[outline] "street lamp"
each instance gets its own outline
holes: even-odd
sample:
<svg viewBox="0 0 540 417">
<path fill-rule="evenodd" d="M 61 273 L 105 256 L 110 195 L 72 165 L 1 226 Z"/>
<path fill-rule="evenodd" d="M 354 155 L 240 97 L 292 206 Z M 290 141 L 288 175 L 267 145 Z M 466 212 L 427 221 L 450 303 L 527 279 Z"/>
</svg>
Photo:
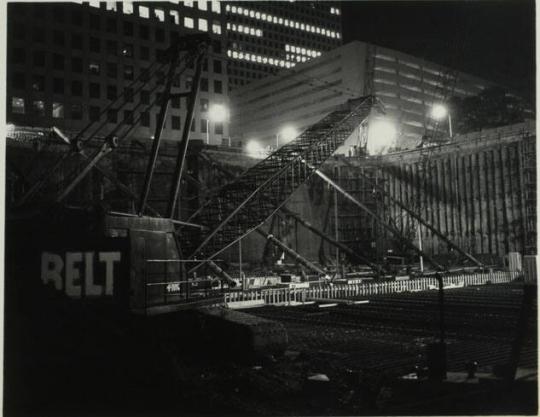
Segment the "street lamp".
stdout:
<svg viewBox="0 0 540 417">
<path fill-rule="evenodd" d="M 433 119 L 440 121 L 448 117 L 449 135 L 451 139 L 453 137 L 452 126 L 452 122 L 450 113 L 445 105 L 439 103 L 432 106 L 431 115 Z"/>
<path fill-rule="evenodd" d="M 286 143 L 294 139 L 298 134 L 297 130 L 294 127 L 290 126 L 285 126 L 281 131 L 276 134 L 276 149 L 279 148 L 279 138 L 281 137 L 285 142 Z"/>
<path fill-rule="evenodd" d="M 206 143 L 209 144 L 209 122 L 211 121 L 215 123 L 221 123 L 225 121 L 228 115 L 227 109 L 224 105 L 220 104 L 214 104 L 209 106 L 208 112 L 208 116 L 206 122 Z"/>
<path fill-rule="evenodd" d="M 367 145 L 368 154 L 372 155 L 385 153 L 390 147 L 395 146 L 397 133 L 396 127 L 394 123 L 387 119 L 382 118 L 375 120 L 369 124 Z"/>
</svg>

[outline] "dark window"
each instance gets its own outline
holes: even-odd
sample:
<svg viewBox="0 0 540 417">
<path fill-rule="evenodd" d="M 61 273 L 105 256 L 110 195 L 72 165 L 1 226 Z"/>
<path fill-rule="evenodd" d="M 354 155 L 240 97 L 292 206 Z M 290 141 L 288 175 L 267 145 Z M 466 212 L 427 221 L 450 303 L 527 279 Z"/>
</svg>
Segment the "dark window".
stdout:
<svg viewBox="0 0 540 417">
<path fill-rule="evenodd" d="M 51 8 L 51 11 L 54 21 L 61 23 L 65 22 L 64 21 L 64 8 L 61 4 L 60 6 L 56 6 Z"/>
<path fill-rule="evenodd" d="M 108 85 L 107 88 L 107 99 L 111 100 L 115 100 L 117 97 L 117 90 L 115 85 Z"/>
<path fill-rule="evenodd" d="M 101 48 L 100 49 L 101 44 L 101 40 L 98 38 L 90 37 L 89 42 L 89 48 L 91 52 L 94 52 L 99 53 Z"/>
<path fill-rule="evenodd" d="M 33 61 L 34 65 L 42 67 L 45 66 L 45 53 L 44 51 L 36 50 L 33 54 Z"/>
<path fill-rule="evenodd" d="M 107 76 L 112 78 L 116 78 L 117 76 L 117 64 L 115 63 L 107 63 Z"/>
<path fill-rule="evenodd" d="M 100 98 L 100 84 L 96 83 L 90 83 L 89 86 L 89 97 L 92 98 Z"/>
<path fill-rule="evenodd" d="M 143 112 L 142 111 L 140 121 L 141 119 L 141 125 L 145 127 L 149 127 L 150 125 L 150 116 L 149 112 Z"/>
<path fill-rule="evenodd" d="M 116 19 L 112 18 L 108 18 L 106 22 L 106 31 L 112 33 L 116 33 L 117 29 L 117 24 Z"/>
<path fill-rule="evenodd" d="M 156 27 L 155 36 L 155 40 L 159 42 L 164 42 L 165 40 L 165 33 L 163 29 L 157 28 Z"/>
<path fill-rule="evenodd" d="M 12 97 L 12 113 L 24 114 L 25 113 L 24 102 L 24 98 L 18 97 Z"/>
<path fill-rule="evenodd" d="M 214 80 L 214 93 L 222 94 L 220 93 L 224 92 L 222 90 L 222 82 L 218 80 Z"/>
<path fill-rule="evenodd" d="M 16 89 L 24 90 L 26 87 L 25 73 L 14 73 L 13 80 L 13 84 Z"/>
<path fill-rule="evenodd" d="M 124 88 L 124 98 L 126 101 L 127 102 L 133 102 L 133 89 L 131 88 Z"/>
<path fill-rule="evenodd" d="M 99 121 L 100 117 L 100 108 L 96 106 L 90 106 L 89 109 L 89 115 L 90 121 Z"/>
<path fill-rule="evenodd" d="M 73 10 L 72 13 L 72 24 L 76 26 L 82 26 L 83 22 L 83 16 L 81 11 L 79 10 Z"/>
<path fill-rule="evenodd" d="M 71 44 L 72 48 L 81 49 L 83 49 L 83 38 L 81 34 L 74 34 L 76 33 L 72 34 Z"/>
<path fill-rule="evenodd" d="M 53 31 L 53 43 L 56 45 L 62 46 L 65 45 L 65 41 L 64 32 L 58 31 L 54 30 L 56 31 Z"/>
<path fill-rule="evenodd" d="M 150 55 L 148 47 L 141 46 L 140 49 L 140 59 L 147 60 L 149 59 L 149 55 Z"/>
<path fill-rule="evenodd" d="M 179 116 L 173 116 L 172 115 L 171 120 L 172 129 L 176 130 L 180 130 L 181 126 L 181 120 Z"/>
<path fill-rule="evenodd" d="M 76 81 L 72 81 L 71 87 L 71 91 L 72 95 L 77 96 L 82 96 L 82 89 L 83 89 L 81 81 L 75 80 Z"/>
<path fill-rule="evenodd" d="M 56 94 L 64 94 L 64 80 L 60 78 L 54 78 L 53 81 L 53 92 Z"/>
<path fill-rule="evenodd" d="M 33 75 L 32 80 L 32 90 L 34 91 L 43 92 L 45 88 L 45 81 L 43 76 L 39 75 Z"/>
<path fill-rule="evenodd" d="M 208 79 L 206 78 L 201 78 L 200 87 L 202 92 L 208 92 Z"/>
<path fill-rule="evenodd" d="M 112 123 L 116 123 L 117 121 L 117 112 L 119 112 L 115 109 L 110 109 L 108 110 L 107 111 L 107 121 Z"/>
<path fill-rule="evenodd" d="M 53 68 L 57 70 L 63 70 L 64 68 L 64 56 L 57 54 L 53 54 Z"/>
<path fill-rule="evenodd" d="M 162 71 L 156 71 L 156 84 L 161 85 L 163 85 L 165 82 L 165 73 Z"/>
<path fill-rule="evenodd" d="M 171 100 L 171 104 L 172 108 L 180 108 L 180 97 L 173 97 Z"/>
<path fill-rule="evenodd" d="M 76 72 L 80 72 L 79 73 L 83 71 L 83 63 L 82 58 L 74 57 L 73 56 L 71 61 L 72 71 Z"/>
<path fill-rule="evenodd" d="M 133 122 L 133 111 L 129 110 L 125 110 L 124 113 L 124 122 L 132 124 Z"/>
<path fill-rule="evenodd" d="M 145 90 L 142 90 L 140 93 L 140 99 L 142 104 L 149 104 L 149 92 Z"/>
<path fill-rule="evenodd" d="M 222 61 L 218 60 L 214 60 L 213 63 L 213 72 L 219 74 L 223 73 L 222 72 Z"/>
<path fill-rule="evenodd" d="M 221 42 L 217 40 L 214 40 L 212 43 L 212 48 L 214 53 L 216 54 L 220 54 L 221 52 Z"/>
<path fill-rule="evenodd" d="M 26 49 L 20 48 L 15 48 L 13 49 L 12 50 L 12 58 L 14 63 L 19 64 L 24 64 L 26 61 Z"/>
<path fill-rule="evenodd" d="M 208 123 L 206 119 L 200 119 L 200 129 L 201 133 L 207 133 L 208 129 Z"/>
<path fill-rule="evenodd" d="M 83 119 L 82 118 L 83 114 L 82 113 L 82 105 L 80 104 L 72 104 L 71 107 L 71 118 L 77 120 Z"/>
<path fill-rule="evenodd" d="M 133 36 L 133 24 L 132 22 L 124 21 L 123 24 L 123 32 L 124 36 Z"/>
<path fill-rule="evenodd" d="M 34 42 L 40 43 L 44 43 L 46 40 L 46 33 L 43 27 L 34 27 L 32 31 L 32 37 Z"/>
<path fill-rule="evenodd" d="M 26 31 L 24 26 L 22 25 L 18 25 L 14 26 L 14 35 L 15 39 L 20 40 L 24 40 L 26 37 Z"/>
<path fill-rule="evenodd" d="M 90 25 L 90 29 L 97 30 L 98 32 L 101 28 L 100 21 L 100 15 L 90 14 L 90 19 L 89 21 Z"/>
<path fill-rule="evenodd" d="M 191 125 L 190 126 L 190 130 L 191 132 L 195 132 L 195 119 L 192 119 Z"/>
<path fill-rule="evenodd" d="M 107 40 L 106 46 L 107 48 L 107 53 L 113 55 L 117 55 L 117 41 Z"/>
<path fill-rule="evenodd" d="M 149 38 L 149 27 L 145 25 L 141 25 L 139 30 L 140 36 L 143 39 L 148 40 Z"/>
<path fill-rule="evenodd" d="M 208 61 L 206 57 L 203 61 L 203 71 L 207 72 L 208 70 Z"/>
<path fill-rule="evenodd" d="M 208 99 L 202 98 L 200 100 L 200 110 L 201 112 L 205 112 L 208 111 L 208 106 L 209 104 Z"/>
<path fill-rule="evenodd" d="M 129 65 L 124 65 L 124 79 L 127 80 L 133 80 L 134 78 L 134 71 L 133 66 Z"/>
<path fill-rule="evenodd" d="M 221 123 L 216 123 L 215 126 L 215 134 L 219 134 L 222 135 L 223 133 L 223 124 Z"/>
</svg>

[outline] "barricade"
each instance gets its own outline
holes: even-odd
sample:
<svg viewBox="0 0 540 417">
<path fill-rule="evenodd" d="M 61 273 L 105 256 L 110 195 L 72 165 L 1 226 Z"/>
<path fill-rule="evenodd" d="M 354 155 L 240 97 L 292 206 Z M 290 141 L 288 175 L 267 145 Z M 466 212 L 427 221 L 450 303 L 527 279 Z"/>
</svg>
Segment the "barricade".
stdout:
<svg viewBox="0 0 540 417">
<path fill-rule="evenodd" d="M 230 302 L 264 300 L 265 304 L 288 304 L 307 301 L 312 298 L 323 299 L 362 297 L 381 294 L 386 294 L 410 291 L 423 291 L 438 286 L 437 280 L 431 276 L 404 281 L 384 282 L 380 283 L 372 282 L 368 283 L 342 284 L 323 287 L 319 286 L 308 288 L 281 288 L 249 290 L 242 292 L 235 292 L 225 293 L 225 302 Z M 444 285 L 462 285 L 467 286 L 476 285 L 508 283 L 522 276 L 520 272 L 497 271 L 493 272 L 443 276 Z"/>
</svg>

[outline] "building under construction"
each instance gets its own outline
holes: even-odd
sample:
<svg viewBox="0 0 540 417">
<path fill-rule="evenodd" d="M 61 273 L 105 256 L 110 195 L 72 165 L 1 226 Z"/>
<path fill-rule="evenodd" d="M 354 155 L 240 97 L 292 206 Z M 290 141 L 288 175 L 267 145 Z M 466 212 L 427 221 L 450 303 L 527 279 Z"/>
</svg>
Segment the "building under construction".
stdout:
<svg viewBox="0 0 540 417">
<path fill-rule="evenodd" d="M 110 411 L 137 412 L 297 414 L 408 413 L 417 401 L 421 412 L 470 412 L 466 405 L 471 392 L 478 396 L 471 403 L 479 409 L 512 385 L 508 404 L 497 402 L 498 410 L 509 411 L 518 402 L 527 413 L 536 407 L 535 319 L 536 221 L 535 127 L 527 124 L 456 136 L 450 144 L 372 157 L 362 149 L 349 156 L 332 156 L 351 136 L 366 137 L 372 113 L 385 111 L 378 97 L 371 95 L 354 98 L 340 104 L 262 160 L 190 140 L 190 123 L 185 123 L 180 142 L 164 142 L 161 137 L 170 99 L 186 98 L 188 121 L 193 118 L 204 60 L 210 41 L 203 35 L 180 36 L 159 58 L 160 69 L 151 66 L 133 81 L 134 92 L 144 88 L 159 92 L 155 102 L 147 103 L 120 95 L 112 104 L 119 112 L 129 105 L 134 115 L 112 125 L 106 121 L 107 108 L 79 132 L 12 125 L 8 130 L 6 209 L 6 289 L 7 351 L 8 409 L 14 415 L 31 415 L 46 410 L 49 414 Z M 150 106 L 159 109 L 154 138 L 144 141 L 130 139 L 130 133 Z M 189 91 L 174 92 L 171 85 L 188 67 L 195 70 Z M 30 389 L 33 401 L 26 403 L 21 395 L 26 385 L 16 377 L 22 374 L 38 387 L 51 386 L 51 390 Z M 125 386 L 102 398 L 103 387 Z M 39 354 L 20 326 L 40 345 Z M 459 398 L 459 405 L 450 405 L 447 397 Z"/>
</svg>

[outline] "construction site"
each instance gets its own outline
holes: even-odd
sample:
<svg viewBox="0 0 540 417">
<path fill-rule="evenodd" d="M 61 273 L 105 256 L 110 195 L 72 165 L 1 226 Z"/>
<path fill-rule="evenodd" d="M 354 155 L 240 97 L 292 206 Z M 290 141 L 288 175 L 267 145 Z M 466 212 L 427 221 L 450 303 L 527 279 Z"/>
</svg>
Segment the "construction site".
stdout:
<svg viewBox="0 0 540 417">
<path fill-rule="evenodd" d="M 386 114 L 384 99 L 370 94 L 346 100 L 284 144 L 257 158 L 230 146 L 211 145 L 191 137 L 190 122 L 185 123 L 179 141 L 162 140 L 163 126 L 171 99 L 185 100 L 187 122 L 193 119 L 209 39 L 203 35 L 181 36 L 131 84 L 133 97 L 121 95 L 109 105 L 118 112 L 129 106 L 134 116 L 113 125 L 104 118 L 109 108 L 80 131 L 10 124 L 7 131 L 6 190 L 5 348 L 4 415 L 362 415 L 537 414 L 536 194 L 536 129 L 532 121 L 459 135 L 419 148 L 372 155 L 367 150 L 368 130 L 375 114 Z M 155 135 L 144 140 L 130 137 L 144 109 L 159 109 Z M 188 68 L 195 70 L 189 91 L 172 93 L 173 81 Z M 149 103 L 132 99 L 144 88 L 160 93 Z M 352 141 L 356 145 L 346 154 L 335 152 Z"/>
</svg>

